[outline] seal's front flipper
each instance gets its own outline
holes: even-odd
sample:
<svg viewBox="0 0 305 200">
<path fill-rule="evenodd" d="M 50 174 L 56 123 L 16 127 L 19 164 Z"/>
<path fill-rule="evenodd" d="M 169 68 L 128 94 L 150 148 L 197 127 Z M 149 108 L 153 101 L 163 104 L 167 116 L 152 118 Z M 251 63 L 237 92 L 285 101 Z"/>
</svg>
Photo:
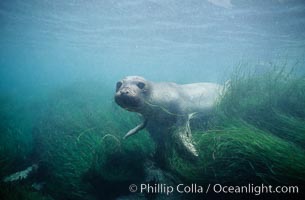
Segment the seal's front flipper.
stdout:
<svg viewBox="0 0 305 200">
<path fill-rule="evenodd" d="M 186 120 L 180 121 L 176 124 L 178 125 L 175 130 L 174 134 L 174 138 L 175 136 L 178 146 L 179 144 L 178 149 L 184 150 L 182 151 L 189 155 L 190 155 L 193 157 L 198 157 L 198 153 L 193 143 L 192 138 L 190 126 L 189 121 L 189 119 L 186 119 Z"/>
<path fill-rule="evenodd" d="M 147 123 L 147 120 L 143 120 L 145 121 L 143 122 L 134 128 L 129 131 L 128 132 L 123 138 L 124 139 L 125 139 L 130 136 L 137 133 L 139 131 L 145 128 Z"/>
</svg>

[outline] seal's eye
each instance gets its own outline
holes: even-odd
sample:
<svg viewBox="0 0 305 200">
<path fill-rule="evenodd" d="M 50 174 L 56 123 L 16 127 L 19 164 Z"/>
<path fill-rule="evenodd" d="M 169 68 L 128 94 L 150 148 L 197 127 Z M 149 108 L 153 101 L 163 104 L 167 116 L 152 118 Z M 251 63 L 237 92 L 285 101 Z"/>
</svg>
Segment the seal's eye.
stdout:
<svg viewBox="0 0 305 200">
<path fill-rule="evenodd" d="M 122 85 L 122 82 L 120 80 L 119 82 L 117 82 L 116 86 L 116 90 L 117 92 Z"/>
<path fill-rule="evenodd" d="M 138 82 L 137 85 L 140 89 L 143 89 L 145 86 L 146 85 L 142 82 Z"/>
</svg>

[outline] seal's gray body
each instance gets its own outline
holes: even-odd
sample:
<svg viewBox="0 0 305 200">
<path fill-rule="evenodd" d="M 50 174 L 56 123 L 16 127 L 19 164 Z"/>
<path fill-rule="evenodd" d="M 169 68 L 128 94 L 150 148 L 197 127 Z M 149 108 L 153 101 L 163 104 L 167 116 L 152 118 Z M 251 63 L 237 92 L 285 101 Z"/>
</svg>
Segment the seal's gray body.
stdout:
<svg viewBox="0 0 305 200">
<path fill-rule="evenodd" d="M 152 90 L 150 99 L 152 104 L 157 104 L 161 105 L 166 108 L 171 112 L 178 114 L 188 114 L 198 112 L 209 112 L 213 106 L 217 97 L 218 97 L 219 93 L 220 86 L 216 84 L 212 83 L 198 83 L 179 85 L 175 83 L 153 83 L 152 86 Z"/>
<path fill-rule="evenodd" d="M 192 117 L 197 114 L 206 115 L 212 110 L 218 97 L 222 89 L 222 86 L 212 83 L 198 83 L 179 85 L 180 84 L 166 82 L 156 83 L 148 81 L 141 77 L 135 76 L 129 76 L 118 82 L 115 98 L 116 102 L 122 107 L 130 111 L 137 112 L 143 116 L 144 122 L 128 132 L 125 136 L 126 138 L 144 128 L 146 128 L 156 143 L 157 147 L 157 151 L 163 151 L 168 148 L 174 146 L 192 156 L 199 156 L 193 144 L 189 122 Z"/>
</svg>

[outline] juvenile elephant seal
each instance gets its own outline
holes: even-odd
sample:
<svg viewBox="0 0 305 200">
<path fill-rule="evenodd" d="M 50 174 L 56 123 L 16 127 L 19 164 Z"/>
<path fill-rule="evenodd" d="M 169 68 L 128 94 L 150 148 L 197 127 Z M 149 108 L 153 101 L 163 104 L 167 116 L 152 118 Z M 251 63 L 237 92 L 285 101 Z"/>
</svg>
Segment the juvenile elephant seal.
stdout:
<svg viewBox="0 0 305 200">
<path fill-rule="evenodd" d="M 128 132 L 124 137 L 124 139 L 136 133 L 144 128 L 146 128 L 156 143 L 157 149 L 161 154 L 164 149 L 170 146 L 175 146 L 179 149 L 193 156 L 198 156 L 198 153 L 192 141 L 189 120 L 196 114 L 208 114 L 212 109 L 218 96 L 219 96 L 222 86 L 212 83 L 197 83 L 180 85 L 175 83 L 167 82 L 162 82 L 158 83 L 149 81 L 139 76 L 129 76 L 117 82 L 116 86 L 115 101 L 121 107 L 129 111 L 140 113 L 144 118 L 143 122 Z"/>
</svg>

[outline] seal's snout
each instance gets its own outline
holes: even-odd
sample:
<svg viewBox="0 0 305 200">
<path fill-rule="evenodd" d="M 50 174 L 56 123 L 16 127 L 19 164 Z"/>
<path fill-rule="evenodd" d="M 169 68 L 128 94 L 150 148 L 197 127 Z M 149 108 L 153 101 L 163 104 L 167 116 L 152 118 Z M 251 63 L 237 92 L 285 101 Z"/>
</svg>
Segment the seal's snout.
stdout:
<svg viewBox="0 0 305 200">
<path fill-rule="evenodd" d="M 119 94 L 117 95 L 125 96 L 129 96 L 127 95 L 133 96 L 134 94 L 135 93 L 131 91 L 133 90 L 129 89 L 131 88 L 125 87 L 121 89 L 117 92 Z"/>
<path fill-rule="evenodd" d="M 129 91 L 127 90 L 123 90 L 125 91 L 120 91 L 120 95 L 128 95 L 129 93 Z"/>
<path fill-rule="evenodd" d="M 125 87 L 118 90 L 115 95 L 115 102 L 122 107 L 126 109 L 130 108 L 128 109 L 135 108 L 139 106 L 139 99 L 134 91 L 131 90 L 133 89 L 126 87 Z"/>
</svg>

